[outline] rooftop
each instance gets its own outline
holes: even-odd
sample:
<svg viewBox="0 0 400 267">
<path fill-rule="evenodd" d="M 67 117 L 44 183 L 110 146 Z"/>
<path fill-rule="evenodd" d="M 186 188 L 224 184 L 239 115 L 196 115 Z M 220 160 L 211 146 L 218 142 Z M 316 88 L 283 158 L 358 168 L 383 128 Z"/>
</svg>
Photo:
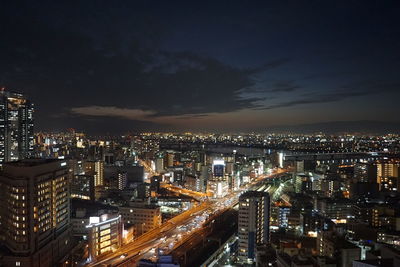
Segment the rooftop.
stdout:
<svg viewBox="0 0 400 267">
<path fill-rule="evenodd" d="M 265 192 L 257 191 L 248 191 L 246 192 L 241 195 L 240 194 L 240 198 L 244 198 L 259 197 L 269 197 L 269 193 Z"/>
<path fill-rule="evenodd" d="M 32 167 L 50 163 L 57 162 L 57 161 L 61 162 L 63 160 L 55 159 L 25 159 L 23 160 L 15 161 L 11 162 L 7 162 L 2 165 L 6 166 L 10 166 L 27 167 Z"/>
</svg>

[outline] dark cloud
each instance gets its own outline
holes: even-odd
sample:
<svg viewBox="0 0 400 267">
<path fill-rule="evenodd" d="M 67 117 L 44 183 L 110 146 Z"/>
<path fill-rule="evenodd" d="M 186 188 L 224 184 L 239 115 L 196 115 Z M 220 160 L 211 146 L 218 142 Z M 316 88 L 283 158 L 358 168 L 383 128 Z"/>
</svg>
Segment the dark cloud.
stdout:
<svg viewBox="0 0 400 267">
<path fill-rule="evenodd" d="M 255 82 L 252 77 L 255 73 L 278 67 L 288 62 L 288 59 L 275 60 L 254 68 L 242 68 L 230 66 L 214 58 L 199 55 L 189 51 L 175 52 L 164 51 L 149 43 L 155 44 L 153 36 L 132 36 L 127 40 L 122 40 L 120 35 L 105 32 L 102 37 L 89 35 L 82 31 L 72 31 L 64 27 L 54 27 L 32 15 L 27 14 L 16 21 L 12 15 L 1 17 L 2 26 L 0 34 L 8 42 L 1 42 L 0 57 L 2 61 L 0 68 L 0 81 L 7 87 L 27 93 L 37 105 L 39 125 L 44 125 L 58 113 L 63 116 L 68 116 L 69 111 L 84 116 L 96 116 L 94 112 L 90 114 L 82 112 L 93 106 L 102 107 L 117 107 L 121 109 L 152 111 L 152 116 L 156 116 L 196 114 L 229 112 L 258 106 L 255 102 L 264 99 L 256 97 L 242 98 L 239 90 L 253 86 Z M 107 108 L 108 116 L 112 116 L 116 113 Z M 103 116 L 105 111 L 103 110 L 97 116 Z"/>
<path fill-rule="evenodd" d="M 381 96 L 383 102 L 394 103 L 398 92 L 399 46 L 398 7 L 369 1 L 360 4 L 353 1 L 339 1 L 334 4 L 317 1 L 302 3 L 291 1 L 277 4 L 264 2 L 248 4 L 241 1 L 204 1 L 184 4 L 172 1 L 88 1 L 77 4 L 70 1 L 40 1 L 30 2 L 10 1 L 0 7 L 0 85 L 28 94 L 36 105 L 36 126 L 43 129 L 57 129 L 62 126 L 95 129 L 98 123 L 99 129 L 126 130 L 132 125 L 138 129 L 167 129 L 171 120 L 201 120 L 225 113 L 242 111 L 247 109 L 265 111 L 265 117 L 269 117 L 268 109 L 282 108 L 319 103 L 338 102 L 344 99 Z M 368 112 L 363 105 L 355 103 L 361 109 Z M 289 118 L 291 109 L 283 110 Z"/>
<path fill-rule="evenodd" d="M 244 89 L 243 92 L 254 93 L 268 93 L 291 92 L 296 91 L 302 88 L 303 87 L 299 85 L 294 81 L 280 81 L 272 82 L 262 81 L 261 85 L 259 85 Z M 270 95 L 268 98 L 270 99 Z"/>
<path fill-rule="evenodd" d="M 298 106 L 296 105 L 315 104 L 336 102 L 355 97 L 360 97 L 388 92 L 395 92 L 400 90 L 400 83 L 387 83 L 380 81 L 362 81 L 354 83 L 342 87 L 336 90 L 325 93 L 319 93 L 311 92 L 303 93 L 300 98 L 294 100 L 271 105 L 265 107 L 259 108 L 264 110 L 280 108 Z"/>
</svg>

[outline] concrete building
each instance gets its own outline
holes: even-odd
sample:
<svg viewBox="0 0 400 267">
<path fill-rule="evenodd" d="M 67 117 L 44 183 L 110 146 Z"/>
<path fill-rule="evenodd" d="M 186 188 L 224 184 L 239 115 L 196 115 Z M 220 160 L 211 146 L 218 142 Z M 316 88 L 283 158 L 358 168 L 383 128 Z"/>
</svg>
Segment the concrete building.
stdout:
<svg viewBox="0 0 400 267">
<path fill-rule="evenodd" d="M 96 260 L 98 256 L 105 253 L 112 252 L 119 248 L 122 244 L 123 225 L 122 224 L 121 216 L 117 215 L 111 215 L 105 214 L 98 217 L 89 217 L 89 224 L 85 227 L 89 229 L 88 237 L 89 243 L 89 260 Z"/>
<path fill-rule="evenodd" d="M 103 186 L 104 184 L 104 162 L 102 161 L 97 160 L 95 161 L 88 161 L 84 162 L 84 166 L 85 174 L 93 174 L 95 179 L 94 184 L 96 186 Z"/>
<path fill-rule="evenodd" d="M 384 163 L 379 163 L 377 166 L 377 181 L 379 185 L 380 190 L 393 191 L 399 191 L 400 189 L 399 175 L 400 171 L 400 163 L 398 162 L 382 162 Z"/>
<path fill-rule="evenodd" d="M 3 165 L 3 169 L 0 175 L 0 236 L 3 244 L 10 252 L 0 259 L 0 266 L 56 266 L 68 254 L 71 244 L 69 190 L 70 172 L 66 161 L 56 160 L 31 159 L 7 163 Z"/>
<path fill-rule="evenodd" d="M 118 177 L 117 175 L 118 181 L 118 188 L 119 190 L 123 190 L 127 187 L 128 181 L 127 173 L 123 171 L 119 171 L 121 172 L 118 172 Z"/>
<path fill-rule="evenodd" d="M 283 206 L 283 205 L 278 207 L 278 226 L 282 228 L 284 228 L 288 227 L 288 218 L 291 211 L 291 207 L 289 206 Z"/>
<path fill-rule="evenodd" d="M 239 196 L 239 211 L 238 234 L 239 239 L 238 254 L 239 261 L 243 263 L 251 263 L 255 261 L 256 251 L 256 246 L 269 242 L 269 232 L 270 210 L 270 197 L 268 193 L 256 191 L 249 191 Z"/>
<path fill-rule="evenodd" d="M 317 198 L 315 201 L 314 205 L 314 209 L 318 211 L 323 215 L 331 219 L 341 220 L 346 219 L 347 219 L 351 216 L 353 216 L 353 203 L 351 200 L 343 198 L 341 199 L 321 198 Z"/>
<path fill-rule="evenodd" d="M 201 172 L 199 177 L 200 189 L 201 192 L 205 192 L 207 188 L 207 182 L 209 178 L 209 167 L 206 165 L 202 165 L 201 168 Z"/>
<path fill-rule="evenodd" d="M 74 198 L 81 198 L 81 199 L 94 201 L 95 199 L 95 188 L 94 184 L 95 182 L 95 178 L 93 174 L 89 174 L 85 175 L 74 175 L 71 181 L 71 197 Z"/>
<path fill-rule="evenodd" d="M 164 159 L 162 158 L 156 158 L 155 161 L 155 170 L 158 174 L 159 173 L 164 171 Z"/>
<path fill-rule="evenodd" d="M 338 266 L 344 267 L 351 266 L 354 260 L 360 260 L 361 256 L 361 249 L 358 247 L 347 241 L 343 238 L 338 236 L 332 231 L 319 231 L 317 235 L 317 253 L 321 256 L 326 256 L 331 258 L 339 256 L 340 263 Z"/>
<path fill-rule="evenodd" d="M 215 181 L 225 181 L 225 161 L 221 159 L 215 159 L 214 161 L 213 159 L 212 170 L 213 178 L 211 178 Z"/>
<path fill-rule="evenodd" d="M 354 177 L 357 182 L 371 183 L 375 183 L 377 180 L 377 167 L 375 164 L 371 163 L 363 162 L 359 162 L 361 163 L 355 163 L 354 166 Z"/>
<path fill-rule="evenodd" d="M 166 165 L 169 169 L 170 168 L 174 166 L 174 154 L 172 153 L 167 153 L 166 156 Z"/>
<path fill-rule="evenodd" d="M 199 177 L 192 175 L 187 175 L 185 178 L 185 187 L 190 190 L 195 191 L 202 192 L 204 185 L 202 185 L 202 181 Z"/>
<path fill-rule="evenodd" d="M 123 223 L 128 224 L 135 225 L 137 230 L 136 232 L 140 235 L 156 227 L 160 226 L 162 221 L 161 218 L 161 211 L 159 206 L 151 204 L 146 201 L 141 202 L 131 202 L 129 206 L 118 207 L 121 215 Z"/>
</svg>

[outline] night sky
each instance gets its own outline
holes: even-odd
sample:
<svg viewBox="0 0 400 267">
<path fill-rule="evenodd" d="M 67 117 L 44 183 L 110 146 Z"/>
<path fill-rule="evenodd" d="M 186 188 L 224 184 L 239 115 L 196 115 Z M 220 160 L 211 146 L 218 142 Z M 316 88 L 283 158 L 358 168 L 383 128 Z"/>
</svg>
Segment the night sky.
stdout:
<svg viewBox="0 0 400 267">
<path fill-rule="evenodd" d="M 297 125 L 329 122 L 352 121 L 356 124 L 371 121 L 398 125 L 400 108 L 400 1 L 300 1 L 89 1 L 28 1 L 24 4 L 0 1 L 0 86 L 26 94 L 36 105 L 36 129 L 58 131 L 71 127 L 91 133 L 122 133 L 126 131 L 208 130 L 221 131 L 264 131 L 280 125 Z"/>
</svg>

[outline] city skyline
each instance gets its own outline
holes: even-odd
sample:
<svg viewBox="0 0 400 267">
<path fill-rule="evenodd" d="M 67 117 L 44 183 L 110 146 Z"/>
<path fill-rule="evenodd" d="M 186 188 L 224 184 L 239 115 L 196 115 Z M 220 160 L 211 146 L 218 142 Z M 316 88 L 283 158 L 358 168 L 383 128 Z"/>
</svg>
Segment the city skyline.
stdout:
<svg viewBox="0 0 400 267">
<path fill-rule="evenodd" d="M 0 85 L 11 91 L 23 93 L 35 104 L 35 131 L 44 130 L 59 131 L 70 128 L 93 133 L 121 133 L 129 131 L 212 130 L 217 132 L 230 131 L 314 131 L 323 130 L 327 132 L 340 131 L 398 132 L 400 123 L 397 114 L 400 82 L 397 73 L 400 66 L 398 14 L 399 5 L 395 3 L 368 1 L 336 1 L 332 3 L 290 1 L 280 4 L 258 2 L 250 3 L 235 1 L 214 3 L 205 1 L 200 3 L 160 2 L 145 3 L 135 2 L 108 3 L 100 1 L 83 3 L 77 6 L 65 1 L 56 3 L 42 1 L 34 4 L 5 3 L 1 11 L 1 50 Z"/>
<path fill-rule="evenodd" d="M 0 267 L 193 267 L 216 266 L 245 267 L 400 267 L 400 124 L 398 104 L 400 97 L 400 22 L 400 2 L 363 0 L 309 1 L 292 0 L 280 1 L 117 1 L 89 0 L 77 1 L 3 1 L 0 8 Z"/>
</svg>

